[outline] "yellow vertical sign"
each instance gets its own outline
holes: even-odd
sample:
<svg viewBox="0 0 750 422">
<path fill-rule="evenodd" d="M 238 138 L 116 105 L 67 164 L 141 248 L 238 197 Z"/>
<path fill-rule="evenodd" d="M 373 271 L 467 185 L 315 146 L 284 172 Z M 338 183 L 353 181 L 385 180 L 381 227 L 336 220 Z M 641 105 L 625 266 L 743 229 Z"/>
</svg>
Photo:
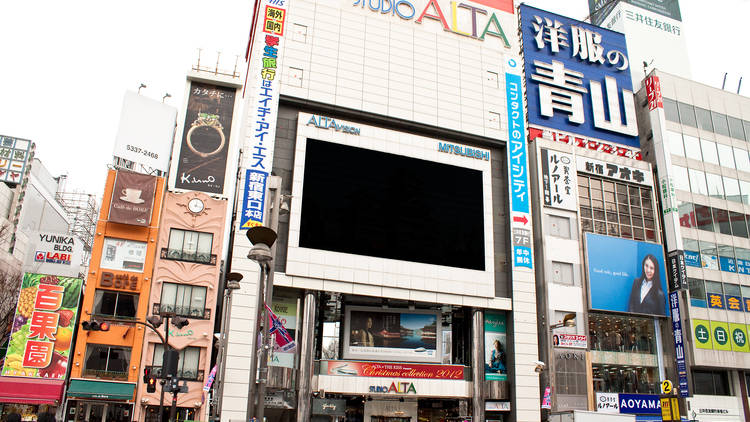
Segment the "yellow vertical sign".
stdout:
<svg viewBox="0 0 750 422">
<path fill-rule="evenodd" d="M 670 406 L 670 399 L 668 398 L 661 398 L 660 401 L 661 402 L 662 420 L 664 422 L 671 422 L 672 420 L 672 414 Z"/>
<path fill-rule="evenodd" d="M 678 398 L 671 398 L 671 402 L 672 420 L 676 421 L 680 421 L 680 414 L 679 403 Z"/>
</svg>

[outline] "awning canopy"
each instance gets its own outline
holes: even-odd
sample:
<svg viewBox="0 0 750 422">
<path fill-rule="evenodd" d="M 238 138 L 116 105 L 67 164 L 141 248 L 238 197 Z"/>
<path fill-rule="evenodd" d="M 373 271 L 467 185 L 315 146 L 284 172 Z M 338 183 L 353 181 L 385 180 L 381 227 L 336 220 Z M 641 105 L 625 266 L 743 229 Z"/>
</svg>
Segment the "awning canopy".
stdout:
<svg viewBox="0 0 750 422">
<path fill-rule="evenodd" d="M 44 404 L 59 405 L 61 402 L 64 380 L 55 380 L 32 378 L 10 377 L 2 376 L 0 379 L 0 402 L 7 403 L 34 404 Z"/>
<path fill-rule="evenodd" d="M 92 398 L 116 400 L 129 400 L 133 399 L 135 387 L 135 383 L 111 382 L 107 381 L 76 379 L 72 379 L 67 392 L 67 397 Z"/>
</svg>

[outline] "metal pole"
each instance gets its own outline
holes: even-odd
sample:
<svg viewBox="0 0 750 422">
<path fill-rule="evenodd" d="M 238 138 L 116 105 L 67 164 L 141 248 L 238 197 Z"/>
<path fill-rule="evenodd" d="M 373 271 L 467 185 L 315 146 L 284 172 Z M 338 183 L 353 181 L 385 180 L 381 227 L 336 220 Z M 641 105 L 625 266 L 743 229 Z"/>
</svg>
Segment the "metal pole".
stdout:
<svg viewBox="0 0 750 422">
<path fill-rule="evenodd" d="M 306 422 L 310 420 L 311 416 L 311 387 L 313 367 L 313 349 L 314 335 L 316 303 L 316 294 L 312 291 L 306 291 L 304 302 L 304 311 L 302 323 L 300 361 L 300 365 L 298 382 L 299 388 L 297 404 L 298 411 L 296 420 L 299 422 Z"/>
<path fill-rule="evenodd" d="M 228 313 L 232 305 L 232 289 L 225 289 L 224 302 L 224 311 L 222 314 L 222 319 L 220 333 L 219 352 L 217 358 L 219 365 L 217 372 L 215 381 L 216 387 L 215 392 L 216 396 L 216 400 L 211 410 L 210 420 L 216 420 L 220 413 L 222 402 L 224 377 L 226 366 L 226 351 L 228 339 L 227 326 Z"/>
<path fill-rule="evenodd" d="M 178 382 L 173 382 L 171 383 L 172 387 L 172 394 L 173 394 L 171 407 L 170 411 L 169 422 L 174 422 L 176 421 L 177 411 L 177 402 L 178 390 L 180 390 L 175 388 L 178 384 Z M 176 378 L 176 375 L 174 375 L 173 378 Z"/>
<path fill-rule="evenodd" d="M 258 354 L 260 331 L 262 315 L 265 281 L 265 268 L 261 265 L 258 283 L 256 307 L 257 311 L 256 315 L 255 328 L 253 331 L 251 343 L 254 348 L 251 352 L 251 357 L 249 379 L 247 403 L 246 419 L 249 420 L 255 415 L 256 381 L 256 377 L 258 362 Z"/>
<path fill-rule="evenodd" d="M 484 421 L 484 377 L 485 379 L 484 368 L 485 359 L 484 354 L 484 313 L 482 309 L 474 308 L 472 311 L 472 341 L 473 345 L 472 356 L 472 373 L 473 377 L 472 388 L 473 395 L 472 400 L 473 411 L 472 414 L 472 421 Z"/>
<path fill-rule="evenodd" d="M 272 258 L 267 264 L 267 271 L 264 304 L 262 308 L 264 330 L 263 343 L 260 354 L 258 389 L 258 405 L 256 411 L 257 418 L 259 422 L 264 422 L 264 410 L 266 387 L 268 380 L 268 363 L 269 349 L 273 346 L 270 334 L 270 326 L 266 312 L 265 305 L 271 306 L 273 297 L 274 261 L 276 253 L 276 242 L 271 248 L 271 254 Z M 269 226 L 274 232 L 278 232 L 278 223 L 279 211 L 281 200 L 281 177 L 277 176 L 271 176 L 269 183 L 269 191 L 274 191 L 273 202 Z"/>
<path fill-rule="evenodd" d="M 160 400 L 159 413 L 159 422 L 163 422 L 164 398 L 164 388 L 166 383 L 163 377 L 160 382 L 161 388 Z M 163 357 L 170 348 L 168 341 L 169 333 L 169 315 L 164 317 L 165 329 L 164 346 L 164 350 Z M 165 362 L 162 358 L 162 377 L 163 375 Z"/>
</svg>

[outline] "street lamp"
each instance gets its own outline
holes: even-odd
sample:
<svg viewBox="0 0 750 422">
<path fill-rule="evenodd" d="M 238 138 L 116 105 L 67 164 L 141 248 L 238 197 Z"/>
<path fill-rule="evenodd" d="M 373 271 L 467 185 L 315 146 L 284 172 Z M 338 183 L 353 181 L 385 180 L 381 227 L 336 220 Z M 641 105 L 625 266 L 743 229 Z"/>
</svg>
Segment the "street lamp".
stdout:
<svg viewBox="0 0 750 422">
<path fill-rule="evenodd" d="M 246 235 L 253 246 L 248 254 L 248 258 L 258 263 L 260 267 L 259 284 L 262 291 L 259 295 L 257 321 L 263 323 L 263 333 L 259 357 L 259 373 L 257 394 L 253 394 L 255 379 L 255 365 L 251 365 L 248 401 L 248 420 L 252 415 L 253 406 L 251 402 L 257 397 L 259 401 L 254 413 L 258 421 L 264 421 L 264 404 L 268 372 L 268 351 L 271 346 L 267 311 L 265 306 L 272 303 L 273 287 L 273 277 L 274 271 L 271 265 L 273 258 L 272 248 L 277 238 L 277 234 L 273 229 L 262 226 L 257 226 L 248 230 Z M 261 326 L 256 323 L 256 328 Z M 275 209 L 279 209 L 277 203 Z M 262 303 L 260 297 L 264 298 Z"/>
<path fill-rule="evenodd" d="M 565 327 L 571 328 L 576 326 L 575 317 L 576 319 L 576 314 L 574 313 L 569 313 L 564 316 L 562 323 L 553 324 L 549 326 L 550 331 L 560 328 Z"/>
</svg>

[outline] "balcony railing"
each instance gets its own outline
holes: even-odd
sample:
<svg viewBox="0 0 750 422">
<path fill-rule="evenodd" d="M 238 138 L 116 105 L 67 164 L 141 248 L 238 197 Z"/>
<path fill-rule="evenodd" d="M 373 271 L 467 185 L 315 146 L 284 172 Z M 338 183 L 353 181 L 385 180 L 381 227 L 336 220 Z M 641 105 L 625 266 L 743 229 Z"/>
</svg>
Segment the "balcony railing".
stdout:
<svg viewBox="0 0 750 422">
<path fill-rule="evenodd" d="M 189 252 L 183 250 L 177 249 L 161 248 L 160 258 L 164 259 L 191 262 L 210 265 L 216 265 L 217 261 L 217 256 L 214 254 L 208 254 Z"/>
<path fill-rule="evenodd" d="M 184 370 L 178 372 L 178 378 L 189 381 L 197 381 L 201 382 L 204 381 L 204 370 Z M 154 374 L 158 378 L 162 378 L 162 366 L 148 366 L 146 367 L 150 374 Z"/>
<path fill-rule="evenodd" d="M 170 304 L 155 303 L 151 312 L 155 315 L 172 315 L 186 317 L 186 318 L 203 319 L 208 320 L 211 316 L 211 309 L 185 306 L 177 306 Z"/>
<path fill-rule="evenodd" d="M 91 378 L 111 380 L 128 380 L 128 372 L 111 371 L 103 370 L 83 369 L 83 378 Z"/>
</svg>

